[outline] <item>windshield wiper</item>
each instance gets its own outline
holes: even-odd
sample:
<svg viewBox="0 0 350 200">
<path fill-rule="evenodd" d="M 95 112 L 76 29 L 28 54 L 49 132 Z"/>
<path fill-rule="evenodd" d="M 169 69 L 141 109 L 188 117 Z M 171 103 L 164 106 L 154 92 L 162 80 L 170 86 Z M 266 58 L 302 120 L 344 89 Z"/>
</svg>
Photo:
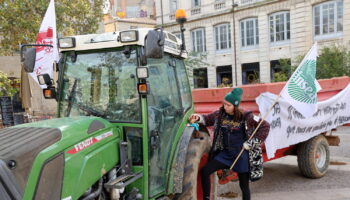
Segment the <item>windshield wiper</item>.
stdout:
<svg viewBox="0 0 350 200">
<path fill-rule="evenodd" d="M 74 82 L 70 93 L 67 102 L 68 100 L 67 112 L 66 116 L 67 118 L 70 114 L 73 103 L 73 98 L 75 94 L 76 90 L 77 84 L 78 79 L 74 79 Z"/>
<path fill-rule="evenodd" d="M 86 112 L 90 115 L 96 116 L 98 117 L 102 117 L 104 118 L 108 115 L 106 114 L 101 111 L 99 111 L 87 106 L 80 103 L 75 103 L 79 109 L 80 109 Z"/>
<path fill-rule="evenodd" d="M 78 79 L 75 79 L 73 84 L 72 89 L 67 100 L 68 101 L 67 112 L 66 117 L 69 117 L 72 107 L 73 104 L 77 105 L 78 108 L 88 113 L 88 115 L 93 115 L 99 117 L 105 117 L 108 115 L 100 111 L 95 110 L 87 106 L 80 103 L 77 103 L 73 100 L 76 98 L 74 98 L 76 91 Z"/>
</svg>

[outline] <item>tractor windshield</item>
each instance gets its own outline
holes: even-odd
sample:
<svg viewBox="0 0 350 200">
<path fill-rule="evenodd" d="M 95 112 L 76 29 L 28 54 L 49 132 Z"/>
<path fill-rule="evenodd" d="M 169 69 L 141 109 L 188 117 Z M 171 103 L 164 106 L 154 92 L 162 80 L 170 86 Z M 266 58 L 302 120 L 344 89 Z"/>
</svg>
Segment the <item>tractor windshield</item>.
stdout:
<svg viewBox="0 0 350 200">
<path fill-rule="evenodd" d="M 141 123 L 141 112 L 139 95 L 137 89 L 137 82 L 136 71 L 137 63 L 136 48 L 121 48 L 111 50 L 88 52 L 67 52 L 65 56 L 65 62 L 63 66 L 63 76 L 60 81 L 62 81 L 61 88 L 59 108 L 59 115 L 64 117 L 93 115 L 105 118 L 111 121 Z"/>
</svg>

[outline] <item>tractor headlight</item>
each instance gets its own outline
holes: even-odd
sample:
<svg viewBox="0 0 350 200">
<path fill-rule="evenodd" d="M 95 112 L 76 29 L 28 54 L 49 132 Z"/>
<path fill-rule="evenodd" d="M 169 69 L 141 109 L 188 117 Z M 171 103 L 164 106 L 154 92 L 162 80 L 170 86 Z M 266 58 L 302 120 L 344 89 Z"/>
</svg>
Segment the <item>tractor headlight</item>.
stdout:
<svg viewBox="0 0 350 200">
<path fill-rule="evenodd" d="M 71 37 L 66 37 L 68 38 L 61 38 L 58 40 L 59 48 L 71 48 L 75 47 L 75 38 Z"/>
<path fill-rule="evenodd" d="M 131 42 L 138 41 L 138 32 L 135 30 L 129 30 L 131 31 L 126 31 L 120 32 L 120 42 Z"/>
</svg>

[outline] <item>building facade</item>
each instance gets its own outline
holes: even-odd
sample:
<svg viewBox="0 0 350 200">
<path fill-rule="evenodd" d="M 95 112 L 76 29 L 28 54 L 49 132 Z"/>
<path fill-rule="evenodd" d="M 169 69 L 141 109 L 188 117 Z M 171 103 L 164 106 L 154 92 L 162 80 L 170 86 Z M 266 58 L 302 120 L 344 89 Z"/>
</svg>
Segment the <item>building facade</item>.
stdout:
<svg viewBox="0 0 350 200">
<path fill-rule="evenodd" d="M 110 32 L 140 28 L 153 28 L 156 26 L 155 13 L 155 4 L 154 0 L 104 0 L 104 7 L 103 11 L 104 15 L 103 22 L 103 28 L 98 32 Z"/>
<path fill-rule="evenodd" d="M 163 24 L 164 29 L 180 36 L 179 26 L 175 21 L 175 12 L 179 7 L 187 12 L 187 21 L 184 25 L 186 29 L 184 36 L 188 51 L 202 52 L 207 54 L 207 66 L 199 66 L 193 70 L 193 82 L 195 88 L 208 87 L 215 87 L 225 84 L 240 85 L 254 83 L 267 83 L 272 81 L 272 74 L 280 69 L 278 67 L 280 59 L 285 59 L 293 64 L 297 62 L 311 47 L 314 42 L 318 43 L 320 48 L 331 45 L 349 45 L 350 37 L 350 0 L 237 0 L 233 1 L 229 0 L 156 0 L 157 25 Z"/>
<path fill-rule="evenodd" d="M 131 18 L 119 19 L 115 18 L 117 19 L 110 19 L 104 20 L 104 32 L 113 32 L 117 31 L 133 29 L 142 28 L 154 28 L 156 25 L 156 21 L 152 19 L 148 18 Z M 105 16 L 105 18 L 107 17 L 109 16 Z"/>
</svg>

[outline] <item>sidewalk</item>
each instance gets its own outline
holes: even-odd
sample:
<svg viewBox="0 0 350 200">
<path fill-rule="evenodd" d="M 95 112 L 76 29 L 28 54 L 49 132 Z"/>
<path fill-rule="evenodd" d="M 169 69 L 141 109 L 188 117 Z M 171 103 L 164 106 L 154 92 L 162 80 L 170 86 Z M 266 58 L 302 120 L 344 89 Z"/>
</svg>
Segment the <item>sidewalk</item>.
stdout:
<svg viewBox="0 0 350 200">
<path fill-rule="evenodd" d="M 350 158 L 346 156 L 348 154 L 350 134 L 345 135 L 341 135 L 343 143 L 340 147 L 331 147 L 331 161 L 341 163 L 338 165 L 331 164 L 326 175 L 322 178 L 318 179 L 309 179 L 302 176 L 299 171 L 297 164 L 297 160 L 296 156 L 287 156 L 264 164 L 265 169 L 264 172 L 265 174 L 262 180 L 251 183 L 252 200 L 273 200 L 271 199 L 281 200 L 350 200 Z M 218 186 L 218 200 L 241 200 L 240 191 L 238 182 Z M 227 198 L 219 197 L 219 195 L 227 192 L 232 192 L 239 193 L 238 198 Z"/>
<path fill-rule="evenodd" d="M 283 192 L 263 193 L 252 194 L 252 200 L 273 200 L 271 199 L 280 200 L 350 200 L 350 186 L 349 188 L 335 189 L 310 190 L 306 191 Z M 239 199 L 242 197 L 239 197 L 235 199 Z M 220 199 L 224 200 L 224 197 Z"/>
</svg>

